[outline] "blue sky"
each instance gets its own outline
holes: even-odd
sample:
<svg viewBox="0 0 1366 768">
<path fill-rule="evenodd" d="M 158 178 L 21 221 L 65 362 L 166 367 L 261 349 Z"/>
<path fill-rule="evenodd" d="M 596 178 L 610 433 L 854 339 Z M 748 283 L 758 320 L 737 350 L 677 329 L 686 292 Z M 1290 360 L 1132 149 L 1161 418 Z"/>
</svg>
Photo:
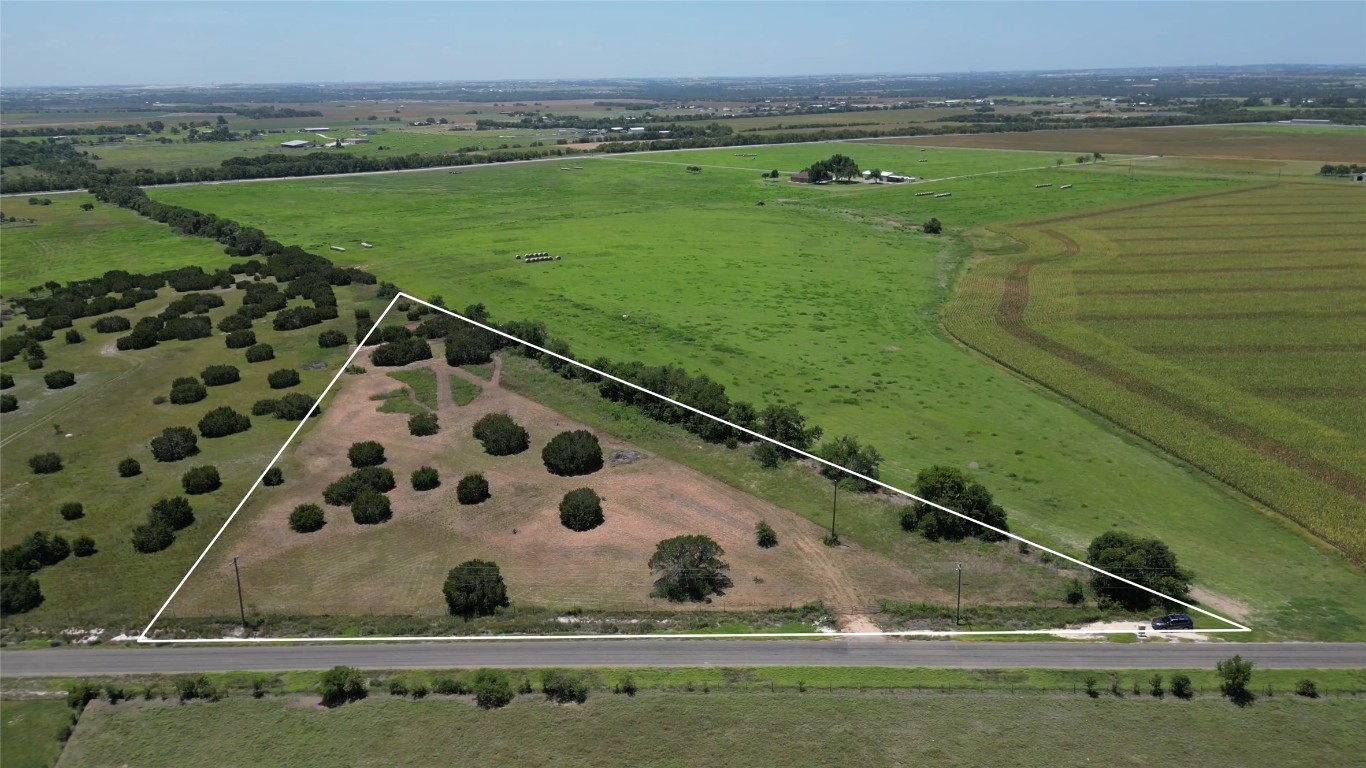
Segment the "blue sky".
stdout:
<svg viewBox="0 0 1366 768">
<path fill-rule="evenodd" d="M 525 79 L 681 76 L 747 76 L 850 73 L 911 73 L 1270 63 L 1366 64 L 1366 2 L 1340 2 L 796 2 L 512 2 L 490 3 L 398 2 L 39 2 L 7 0 L 0 5 L 0 86 Z"/>
</svg>

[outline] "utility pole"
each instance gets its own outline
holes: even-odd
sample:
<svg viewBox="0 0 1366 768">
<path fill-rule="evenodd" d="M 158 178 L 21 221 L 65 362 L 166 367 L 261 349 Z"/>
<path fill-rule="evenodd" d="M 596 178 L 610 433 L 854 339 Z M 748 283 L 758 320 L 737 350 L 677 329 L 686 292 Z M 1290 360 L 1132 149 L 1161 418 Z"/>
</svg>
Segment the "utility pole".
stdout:
<svg viewBox="0 0 1366 768">
<path fill-rule="evenodd" d="M 238 568 L 238 558 L 234 557 L 232 562 L 236 579 L 237 592 L 239 601 L 239 609 L 241 617 L 241 623 L 244 630 L 246 629 L 247 625 L 245 618 L 245 613 L 240 576 L 240 572 Z"/>
<path fill-rule="evenodd" d="M 833 481 L 832 507 L 831 538 L 832 540 L 837 538 L 836 527 L 836 517 L 838 490 L 842 477 Z"/>
<path fill-rule="evenodd" d="M 955 622 L 955 626 L 961 625 L 961 602 L 962 580 L 962 570 L 961 563 L 955 563 L 955 569 L 957 576 L 957 598 Z"/>
</svg>

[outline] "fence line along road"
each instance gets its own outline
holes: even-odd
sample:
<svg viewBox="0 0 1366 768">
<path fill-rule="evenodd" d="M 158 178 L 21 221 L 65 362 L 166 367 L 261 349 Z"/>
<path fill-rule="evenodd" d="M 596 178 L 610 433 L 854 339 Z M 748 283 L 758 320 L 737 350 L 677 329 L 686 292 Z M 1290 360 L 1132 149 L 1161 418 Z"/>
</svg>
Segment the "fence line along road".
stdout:
<svg viewBox="0 0 1366 768">
<path fill-rule="evenodd" d="M 340 645 L 92 648 L 0 651 L 0 674 L 7 676 L 65 676 L 208 672 L 241 670 L 270 671 L 325 669 L 340 664 L 366 669 L 425 669 L 483 667 L 512 667 L 865 666 L 948 668 L 1165 669 L 1212 667 L 1219 661 L 1238 653 L 1261 668 L 1366 668 L 1366 643 L 1150 643 L 1128 644 L 1037 642 L 1027 643 L 842 639 L 779 641 L 721 640 L 594 640 L 461 643 L 462 642 Z"/>
</svg>

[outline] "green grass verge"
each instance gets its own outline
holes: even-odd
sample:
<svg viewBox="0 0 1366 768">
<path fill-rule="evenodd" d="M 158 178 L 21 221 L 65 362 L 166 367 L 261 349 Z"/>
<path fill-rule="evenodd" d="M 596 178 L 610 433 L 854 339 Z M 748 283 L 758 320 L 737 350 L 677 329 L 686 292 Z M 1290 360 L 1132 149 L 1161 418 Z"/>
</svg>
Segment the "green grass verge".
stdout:
<svg viewBox="0 0 1366 768">
<path fill-rule="evenodd" d="M 44 699 L 0 699 L 0 759 L 7 768 L 49 768 L 55 764 L 64 747 L 63 734 L 72 721 L 72 711 L 67 705 L 64 697 Z"/>
<path fill-rule="evenodd" d="M 449 378 L 452 398 L 456 405 L 467 405 L 473 401 L 482 391 L 480 387 L 456 375 L 450 375 Z"/>
<path fill-rule="evenodd" d="M 414 399 L 420 404 L 433 411 L 438 407 L 437 396 L 438 383 L 436 374 L 432 371 L 427 369 L 412 369 L 414 370 L 394 371 L 388 372 L 387 375 L 405 384 L 411 389 Z"/>
<path fill-rule="evenodd" d="M 1187 701 L 1046 694 L 786 691 L 773 693 L 696 691 L 692 693 L 641 693 L 634 696 L 594 694 L 581 706 L 554 706 L 538 696 L 522 696 L 503 710 L 481 711 L 466 700 L 432 697 L 417 701 L 379 695 L 330 710 L 312 705 L 316 698 L 232 698 L 219 702 L 96 702 L 89 706 L 61 761 L 63 766 L 122 764 L 180 766 L 192 754 L 212 754 L 220 766 L 259 764 L 264 739 L 273 761 L 296 766 L 333 765 L 342 757 L 352 765 L 428 765 L 435 753 L 451 764 L 600 766 L 893 764 L 985 765 L 1007 756 L 1013 765 L 1093 765 L 1102 750 L 1107 766 L 1148 766 L 1154 754 L 1198 754 L 1205 759 L 1247 766 L 1345 766 L 1366 746 L 1366 738 L 1355 724 L 1366 714 L 1366 700 L 1334 698 L 1312 701 L 1280 696 L 1243 709 L 1215 699 Z M 1249 749 L 1248 732 L 1256 732 L 1256 749 Z M 1103 748 L 1096 744 L 1097 733 L 1105 733 Z"/>
</svg>

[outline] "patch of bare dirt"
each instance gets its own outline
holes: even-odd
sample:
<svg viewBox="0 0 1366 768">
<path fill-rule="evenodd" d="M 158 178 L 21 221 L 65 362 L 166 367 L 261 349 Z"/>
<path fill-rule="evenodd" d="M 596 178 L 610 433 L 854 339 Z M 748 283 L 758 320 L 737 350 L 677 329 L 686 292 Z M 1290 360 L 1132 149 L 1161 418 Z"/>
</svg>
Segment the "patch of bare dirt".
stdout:
<svg viewBox="0 0 1366 768">
<path fill-rule="evenodd" d="M 790 606 L 817 600 L 844 607 L 868 606 L 878 597 L 924 600 L 943 598 L 942 591 L 885 557 L 854 546 L 824 547 L 822 528 L 786 510 L 579 423 L 496 384 L 434 360 L 413 365 L 432 369 L 438 375 L 440 434 L 415 438 L 406 432 L 407 415 L 379 413 L 371 397 L 402 386 L 378 368 L 340 379 L 335 396 L 287 454 L 282 487 L 261 487 L 171 607 L 172 616 L 231 614 L 237 607 L 231 560 L 238 556 L 248 603 L 256 610 L 292 613 L 443 614 L 441 585 L 450 567 L 470 558 L 490 559 L 499 564 L 513 601 L 532 605 L 617 609 L 678 608 L 647 597 L 653 582 L 647 564 L 659 540 L 686 534 L 708 534 L 724 548 L 734 587 L 710 606 L 735 609 Z M 325 485 L 351 471 L 345 452 L 354 441 L 380 440 L 400 486 L 390 493 L 394 519 L 378 526 L 355 525 L 347 508 L 326 506 L 321 497 Z M 541 463 L 540 449 L 557 433 L 577 428 L 595 432 L 608 458 L 617 452 L 639 452 L 644 459 L 606 466 L 592 475 L 566 478 L 550 474 Z M 515 457 L 488 457 L 470 433 L 475 420 L 491 412 L 505 412 L 530 432 L 531 449 Z M 579 487 L 592 487 L 602 498 L 606 522 L 592 531 L 576 533 L 561 526 L 557 506 L 565 493 Z M 287 527 L 289 511 L 304 502 L 323 505 L 328 525 L 314 534 L 297 534 Z M 460 506 L 454 494 L 461 475 L 481 471 L 491 485 L 492 499 L 475 506 Z M 448 375 L 470 380 L 484 390 L 470 405 L 456 407 L 450 399 Z M 424 464 L 439 469 L 443 485 L 422 494 L 411 489 L 409 474 Z M 763 519 L 777 532 L 780 545 L 767 551 L 756 546 L 754 527 Z M 870 632 L 877 629 L 863 616 L 849 624 Z"/>
</svg>

